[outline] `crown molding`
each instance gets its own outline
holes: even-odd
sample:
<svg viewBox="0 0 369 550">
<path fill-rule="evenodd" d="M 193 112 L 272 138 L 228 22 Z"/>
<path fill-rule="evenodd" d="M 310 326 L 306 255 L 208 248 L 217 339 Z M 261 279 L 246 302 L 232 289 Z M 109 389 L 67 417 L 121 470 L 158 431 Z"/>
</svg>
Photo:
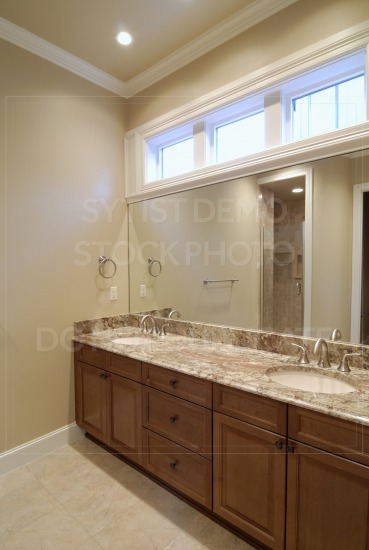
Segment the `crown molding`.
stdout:
<svg viewBox="0 0 369 550">
<path fill-rule="evenodd" d="M 0 17 L 0 38 L 5 40 L 53 63 L 95 84 L 120 96 L 126 97 L 127 91 L 127 84 L 104 72 L 92 65 L 58 47 L 26 30 Z"/>
<path fill-rule="evenodd" d="M 190 42 L 137 76 L 127 81 L 127 88 L 128 96 L 131 97 L 177 70 L 190 63 L 212 50 L 235 37 L 255 25 L 294 3 L 299 0 L 256 0 L 250 5 Z"/>
<path fill-rule="evenodd" d="M 265 19 L 293 4 L 299 0 L 255 0 L 250 5 L 176 51 L 137 76 L 125 82 L 118 79 L 60 48 L 30 32 L 0 17 L 0 38 L 43 58 L 103 88 L 127 99 L 198 58 L 243 32 Z"/>
</svg>

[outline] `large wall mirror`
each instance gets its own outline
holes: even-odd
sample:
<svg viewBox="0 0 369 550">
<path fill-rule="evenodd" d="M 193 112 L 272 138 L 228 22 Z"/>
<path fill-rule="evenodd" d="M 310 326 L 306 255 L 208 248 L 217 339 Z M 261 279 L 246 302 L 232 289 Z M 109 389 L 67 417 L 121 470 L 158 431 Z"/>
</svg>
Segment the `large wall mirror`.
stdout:
<svg viewBox="0 0 369 550">
<path fill-rule="evenodd" d="M 360 152 L 328 158 L 271 172 L 259 174 L 131 204 L 129 210 L 130 286 L 130 310 L 135 312 L 172 307 L 180 311 L 182 319 L 306 336 L 331 338 L 334 329 L 339 329 L 343 341 L 369 344 L 369 151 Z M 150 265 L 149 258 L 161 262 Z"/>
</svg>

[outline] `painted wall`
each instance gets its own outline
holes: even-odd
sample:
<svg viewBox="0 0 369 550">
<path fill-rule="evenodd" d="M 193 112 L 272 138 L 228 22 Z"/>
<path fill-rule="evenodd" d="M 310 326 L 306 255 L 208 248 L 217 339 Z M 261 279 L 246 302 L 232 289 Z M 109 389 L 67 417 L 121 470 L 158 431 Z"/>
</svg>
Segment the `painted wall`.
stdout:
<svg viewBox="0 0 369 550">
<path fill-rule="evenodd" d="M 5 42 L 0 42 L 0 67 L 1 125 L 0 164 L 3 168 L 0 174 L 1 203 L 1 270 L 0 319 L 1 333 L 0 396 L 0 452 L 9 449 L 66 425 L 74 421 L 74 399 L 71 342 L 73 321 L 128 311 L 128 282 L 124 262 L 118 255 L 127 239 L 124 193 L 123 141 L 125 129 L 125 109 L 124 100 L 111 97 L 109 93 L 43 60 Z M 116 277 L 105 281 L 98 274 L 98 258 L 100 254 L 113 255 L 119 262 Z M 109 301 L 109 285 L 118 286 L 118 302 Z"/>
<path fill-rule="evenodd" d="M 245 327 L 258 327 L 259 294 L 258 289 L 260 274 L 258 270 L 259 254 L 258 190 L 254 176 L 211 186 L 129 205 L 130 219 L 129 231 L 130 239 L 130 281 L 131 311 L 142 311 L 166 307 L 178 309 L 184 319 Z M 162 271 L 158 277 L 150 276 L 147 260 L 151 255 L 162 262 Z M 233 277 L 240 281 L 209 284 L 203 284 L 204 279 L 229 279 Z M 139 291 L 142 284 L 146 285 L 147 294 L 145 298 L 140 298 Z"/>
<path fill-rule="evenodd" d="M 332 328 L 339 328 L 344 341 L 350 341 L 351 289 L 352 227 L 352 210 L 353 198 L 351 172 L 351 165 L 353 161 L 345 156 L 316 162 L 313 175 L 314 184 L 313 195 L 313 262 L 312 285 L 313 289 L 312 298 L 312 326 L 316 328 L 313 336 L 329 337 Z"/>
</svg>

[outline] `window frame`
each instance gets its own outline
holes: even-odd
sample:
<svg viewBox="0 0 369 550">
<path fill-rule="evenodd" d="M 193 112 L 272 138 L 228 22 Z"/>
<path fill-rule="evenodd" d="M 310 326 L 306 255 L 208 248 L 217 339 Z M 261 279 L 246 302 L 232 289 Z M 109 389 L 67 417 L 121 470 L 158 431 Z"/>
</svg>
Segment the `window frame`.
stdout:
<svg viewBox="0 0 369 550">
<path fill-rule="evenodd" d="M 351 127 L 293 142 L 289 134 L 290 105 L 289 98 L 296 95 L 296 81 L 300 84 L 299 93 L 309 89 L 309 76 L 317 71 L 331 79 L 327 71 L 335 68 L 335 63 L 343 59 L 350 60 L 352 56 L 361 55 L 361 65 L 365 61 L 365 84 L 368 91 L 369 55 L 369 20 L 305 48 L 211 92 L 170 111 L 127 132 L 125 138 L 125 182 L 127 203 L 192 188 L 275 169 L 293 164 L 307 162 L 324 157 L 360 150 L 364 147 L 369 147 L 368 96 L 366 92 L 366 117 L 364 122 Z M 244 100 L 250 101 L 252 97 L 271 101 L 265 104 L 267 136 L 266 149 L 262 152 L 224 163 L 212 164 L 212 145 L 209 138 L 209 128 L 212 124 L 212 116 L 228 106 L 241 104 Z M 147 143 L 174 130 L 177 131 L 186 126 L 194 128 L 198 125 L 203 129 L 195 136 L 197 155 L 194 171 L 164 180 L 147 179 Z M 278 105 L 274 105 L 274 93 L 278 98 Z M 301 75 L 306 81 L 301 81 Z"/>
</svg>

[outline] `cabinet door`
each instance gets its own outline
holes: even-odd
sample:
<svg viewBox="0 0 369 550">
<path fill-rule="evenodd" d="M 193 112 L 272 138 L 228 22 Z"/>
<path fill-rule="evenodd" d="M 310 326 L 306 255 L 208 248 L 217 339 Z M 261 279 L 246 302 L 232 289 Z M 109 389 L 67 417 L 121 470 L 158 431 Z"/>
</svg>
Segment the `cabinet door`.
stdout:
<svg viewBox="0 0 369 550">
<path fill-rule="evenodd" d="M 214 413 L 214 453 L 213 457 L 214 471 L 214 512 L 252 537 L 271 548 L 284 549 L 285 507 L 286 454 L 284 447 L 285 438 L 219 413 Z"/>
<path fill-rule="evenodd" d="M 137 463 L 142 464 L 142 426 L 141 403 L 141 385 L 134 381 L 110 373 L 107 380 L 109 390 L 108 409 L 108 445 L 120 453 L 126 456 Z"/>
<path fill-rule="evenodd" d="M 107 373 L 103 370 L 81 362 L 75 362 L 75 369 L 76 395 L 76 422 L 91 435 L 103 442 L 106 443 L 107 422 L 107 416 L 106 412 L 107 406 L 107 388 L 106 379 Z"/>
<path fill-rule="evenodd" d="M 369 550 L 369 468 L 351 461 L 299 443 L 292 442 L 294 449 L 294 453 L 288 455 L 287 506 L 287 519 L 286 546 L 287 550 Z"/>
</svg>

